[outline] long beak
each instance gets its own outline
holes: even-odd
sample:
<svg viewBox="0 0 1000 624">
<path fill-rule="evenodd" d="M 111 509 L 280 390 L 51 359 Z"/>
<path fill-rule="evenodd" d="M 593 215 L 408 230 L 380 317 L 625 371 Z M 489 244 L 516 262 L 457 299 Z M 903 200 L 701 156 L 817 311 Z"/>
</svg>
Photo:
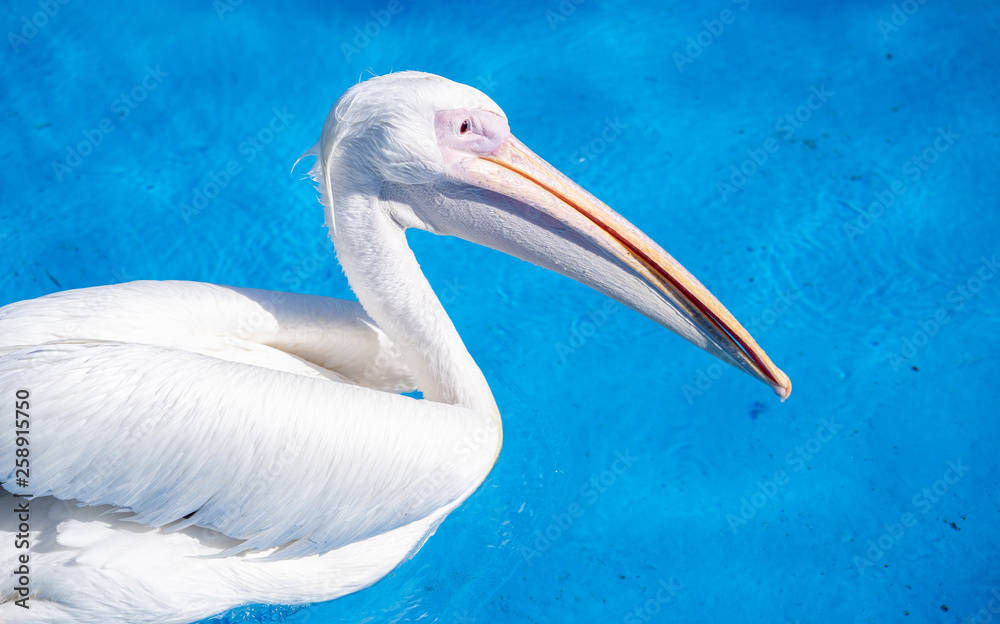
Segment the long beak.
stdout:
<svg viewBox="0 0 1000 624">
<path fill-rule="evenodd" d="M 450 177 L 512 198 L 537 209 L 589 240 L 616 261 L 654 289 L 694 325 L 712 343 L 700 345 L 724 360 L 770 386 L 783 401 L 791 394 L 791 383 L 788 377 L 774 365 L 757 343 L 724 306 L 682 266 L 640 230 L 531 151 L 513 136 L 509 136 L 491 155 L 455 162 L 448 172 Z M 684 335 L 677 327 L 669 327 Z"/>
</svg>

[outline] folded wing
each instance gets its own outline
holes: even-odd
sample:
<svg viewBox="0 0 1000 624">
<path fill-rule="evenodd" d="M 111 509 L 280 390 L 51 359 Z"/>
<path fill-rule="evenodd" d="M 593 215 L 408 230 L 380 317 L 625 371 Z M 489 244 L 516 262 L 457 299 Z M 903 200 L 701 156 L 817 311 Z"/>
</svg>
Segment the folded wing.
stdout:
<svg viewBox="0 0 1000 624">
<path fill-rule="evenodd" d="M 360 352 L 374 359 L 382 348 L 377 328 L 368 325 L 353 358 L 338 357 L 331 348 L 307 344 L 309 323 L 300 323 L 295 336 L 293 319 L 321 318 L 349 325 L 366 322 L 359 308 L 344 311 L 339 322 L 328 313 L 336 300 L 314 299 L 315 309 L 298 305 L 295 315 L 287 308 L 269 312 L 283 332 L 252 326 L 214 337 L 205 332 L 206 349 L 199 349 L 197 332 L 178 339 L 184 346 L 113 340 L 106 307 L 79 321 L 75 340 L 57 328 L 70 314 L 31 327 L 26 314 L 0 309 L 0 394 L 13 411 L 16 391 L 30 392 L 30 486 L 16 487 L 16 421 L 6 417 L 0 426 L 0 480 L 9 491 L 78 501 L 86 505 L 112 505 L 133 514 L 130 520 L 169 531 L 195 524 L 242 541 L 238 551 L 263 550 L 275 557 L 294 557 L 325 552 L 406 525 L 465 499 L 487 475 L 498 452 L 498 430 L 490 419 L 460 407 L 422 401 L 356 384 L 406 380 L 405 368 L 391 364 L 391 351 L 377 365 L 357 356 Z M 340 371 L 355 383 L 339 383 L 328 376 L 304 374 L 288 364 L 289 354 L 313 363 L 341 358 Z M 254 291 L 201 292 L 214 298 L 253 300 Z M 48 330 L 47 344 L 16 345 L 17 340 L 38 339 Z M 135 338 L 141 327 L 128 327 L 116 334 Z"/>
</svg>

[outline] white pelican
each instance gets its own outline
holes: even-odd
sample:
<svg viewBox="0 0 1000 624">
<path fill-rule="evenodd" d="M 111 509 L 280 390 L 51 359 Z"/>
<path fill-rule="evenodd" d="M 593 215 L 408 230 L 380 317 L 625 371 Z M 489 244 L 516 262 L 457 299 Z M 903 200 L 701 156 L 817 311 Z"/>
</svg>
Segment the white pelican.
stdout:
<svg viewBox="0 0 1000 624">
<path fill-rule="evenodd" d="M 505 115 L 490 98 L 470 87 L 416 71 L 372 78 L 349 89 L 333 106 L 311 155 L 336 254 L 359 302 L 188 282 L 135 282 L 58 293 L 0 308 L 0 543 L 0 622 L 89 624 L 186 623 L 251 602 L 295 604 L 333 599 L 373 584 L 414 554 L 445 517 L 473 492 L 491 471 L 503 441 L 500 416 L 490 389 L 425 278 L 403 235 L 406 227 L 462 237 L 562 273 L 620 301 L 770 386 L 784 400 L 792 385 L 730 313 L 690 274 L 642 232 L 537 156 L 511 135 Z M 423 400 L 398 394 L 420 388 Z"/>
</svg>

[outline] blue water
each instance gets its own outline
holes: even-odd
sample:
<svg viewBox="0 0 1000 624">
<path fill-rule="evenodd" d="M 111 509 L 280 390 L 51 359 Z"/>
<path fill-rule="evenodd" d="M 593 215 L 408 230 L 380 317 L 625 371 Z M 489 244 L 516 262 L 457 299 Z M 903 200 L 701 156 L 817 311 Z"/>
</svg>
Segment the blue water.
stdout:
<svg viewBox="0 0 1000 624">
<path fill-rule="evenodd" d="M 642 317 L 565 278 L 463 241 L 411 232 L 410 243 L 495 392 L 505 423 L 504 453 L 485 484 L 447 520 L 417 556 L 372 588 L 337 601 L 303 608 L 248 606 L 211 622 L 789 622 L 985 622 L 1000 617 L 993 592 L 1000 590 L 1000 516 L 998 435 L 1000 195 L 1000 7 L 986 0 L 810 3 L 755 0 L 634 4 L 604 0 L 437 3 L 415 0 L 351 2 L 165 1 L 62 4 L 37 30 L 21 30 L 41 5 L 19 0 L 0 5 L 1 32 L 13 32 L 0 64 L 1 304 L 61 290 L 138 279 L 184 279 L 346 297 L 352 295 L 329 250 L 314 189 L 291 164 L 316 140 L 326 112 L 342 91 L 368 73 L 417 68 L 480 87 L 504 108 L 517 137 L 649 233 L 715 292 L 794 381 L 794 395 L 782 405 L 765 386 L 715 360 Z M 197 215 L 180 211 L 233 161 L 238 171 Z M 79 162 L 66 151 L 91 142 Z"/>
</svg>

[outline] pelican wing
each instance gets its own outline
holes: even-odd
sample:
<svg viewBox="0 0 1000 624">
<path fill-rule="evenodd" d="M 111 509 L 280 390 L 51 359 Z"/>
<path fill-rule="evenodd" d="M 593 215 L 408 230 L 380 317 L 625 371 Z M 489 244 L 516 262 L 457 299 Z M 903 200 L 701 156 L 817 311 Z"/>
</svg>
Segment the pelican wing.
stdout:
<svg viewBox="0 0 1000 624">
<path fill-rule="evenodd" d="M 195 524 L 244 541 L 237 550 L 269 550 L 274 557 L 293 557 L 325 552 L 403 526 L 461 502 L 485 478 L 498 452 L 498 429 L 487 417 L 465 409 L 372 390 L 364 387 L 160 345 L 83 340 L 0 351 L 0 394 L 13 412 L 16 393 L 30 395 L 28 446 L 18 446 L 14 418 L 4 418 L 0 433 L 0 478 L 7 490 L 80 501 L 84 505 L 110 504 L 133 514 L 133 521 L 168 530 Z M 18 448 L 30 448 L 30 475 L 27 487 L 17 487 L 15 464 Z"/>
<path fill-rule="evenodd" d="M 17 390 L 28 392 L 30 471 L 27 488 L 17 487 L 17 420 L 6 417 L 0 427 L 0 478 L 6 489 L 95 505 L 109 504 L 131 513 L 133 521 L 172 530 L 195 524 L 244 541 L 240 550 L 282 549 L 273 556 L 295 556 L 326 551 L 418 520 L 465 497 L 485 477 L 496 455 L 498 435 L 493 424 L 464 409 L 393 394 L 416 386 L 396 347 L 355 303 L 334 299 L 185 282 L 134 282 L 65 292 L 0 308 L 0 394 L 13 411 Z"/>
<path fill-rule="evenodd" d="M 324 376 L 388 392 L 415 391 L 416 383 L 395 345 L 366 314 L 359 303 L 332 298 L 183 281 L 138 281 L 120 284 L 60 292 L 0 308 L 0 348 L 38 345 L 61 341 L 114 341 L 180 347 L 193 351 L 313 376 Z"/>
</svg>

